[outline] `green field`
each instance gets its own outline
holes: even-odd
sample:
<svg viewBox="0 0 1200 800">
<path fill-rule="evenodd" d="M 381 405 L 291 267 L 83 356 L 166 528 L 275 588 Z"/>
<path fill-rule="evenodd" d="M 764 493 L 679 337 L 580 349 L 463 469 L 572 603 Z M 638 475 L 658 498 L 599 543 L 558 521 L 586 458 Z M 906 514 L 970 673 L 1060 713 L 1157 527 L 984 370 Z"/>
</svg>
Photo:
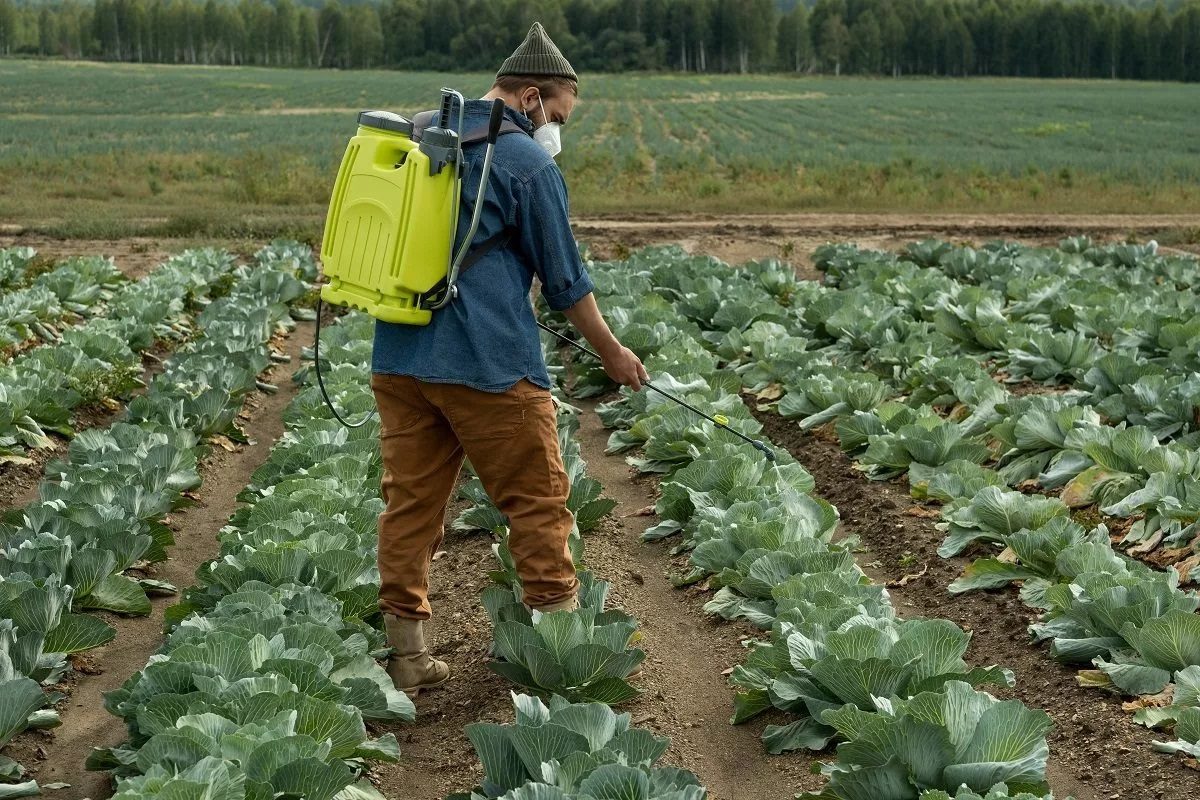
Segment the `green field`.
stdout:
<svg viewBox="0 0 1200 800">
<path fill-rule="evenodd" d="M 1155 213 L 1200 211 L 1200 138 L 1194 134 L 1200 86 L 1125 82 L 671 76 L 584 76 L 582 105 L 564 134 L 563 164 L 576 213 L 828 211 Z M 438 88 L 450 84 L 477 96 L 489 86 L 489 76 L 370 71 L 344 72 L 7 60 L 0 63 L 0 222 L 74 235 L 117 236 L 140 232 L 168 235 L 315 235 L 321 225 L 329 186 L 358 109 L 378 107 L 407 112 L 434 105 Z"/>
</svg>

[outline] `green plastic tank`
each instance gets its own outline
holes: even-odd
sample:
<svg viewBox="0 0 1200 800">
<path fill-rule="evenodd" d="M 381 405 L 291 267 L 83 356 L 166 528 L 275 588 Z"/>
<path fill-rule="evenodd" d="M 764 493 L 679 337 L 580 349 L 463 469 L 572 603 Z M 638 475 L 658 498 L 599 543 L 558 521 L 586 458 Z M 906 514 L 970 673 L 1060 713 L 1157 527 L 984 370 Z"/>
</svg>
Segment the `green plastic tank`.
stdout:
<svg viewBox="0 0 1200 800">
<path fill-rule="evenodd" d="M 328 211 L 321 248 L 324 273 L 330 281 L 322 289 L 322 299 L 329 303 L 360 309 L 383 321 L 427 326 L 433 312 L 421 307 L 421 297 L 447 279 L 457 218 L 460 186 L 454 162 L 458 147 L 456 133 L 436 127 L 425 130 L 420 145 L 413 140 L 413 122 L 387 111 L 365 111 L 359 114 L 357 132 L 348 145 L 339 168 Z"/>
</svg>

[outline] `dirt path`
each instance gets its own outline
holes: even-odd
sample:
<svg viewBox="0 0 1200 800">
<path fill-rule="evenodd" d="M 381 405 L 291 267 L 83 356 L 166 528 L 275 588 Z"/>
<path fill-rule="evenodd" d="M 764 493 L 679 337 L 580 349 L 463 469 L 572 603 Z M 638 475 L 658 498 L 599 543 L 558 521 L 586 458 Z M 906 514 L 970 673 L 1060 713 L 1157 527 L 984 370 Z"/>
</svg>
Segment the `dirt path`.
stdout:
<svg viewBox="0 0 1200 800">
<path fill-rule="evenodd" d="M 579 218 L 573 223 L 577 237 L 600 258 L 622 257 L 639 248 L 650 245 L 677 244 L 689 252 L 705 253 L 734 264 L 757 258 L 782 258 L 795 262 L 804 278 L 814 278 L 809 257 L 814 248 L 829 241 L 852 241 L 869 248 L 890 249 L 928 236 L 981 243 L 999 237 L 1030 244 L 1050 244 L 1065 236 L 1083 234 L 1106 240 L 1135 236 L 1141 238 L 1168 236 L 1172 239 L 1195 240 L 1200 229 L 1200 215 L 1080 215 L 1061 216 L 1022 215 L 789 214 L 739 215 L 639 216 L 635 218 L 609 217 Z"/>
<path fill-rule="evenodd" d="M 1164 800 L 1193 800 L 1200 795 L 1200 773 L 1186 767 L 1182 759 L 1155 754 L 1148 745 L 1158 735 L 1133 723 L 1117 697 L 1078 686 L 1076 669 L 1056 663 L 1045 648 L 1032 644 L 1025 629 L 1033 616 L 1012 591 L 950 595 L 947 588 L 972 558 L 941 559 L 935 552 L 943 537 L 930 518 L 910 514 L 913 504 L 904 485 L 868 481 L 834 443 L 816 435 L 805 435 L 796 424 L 771 413 L 757 413 L 772 441 L 790 451 L 816 478 L 817 493 L 837 506 L 847 530 L 860 536 L 867 551 L 859 559 L 874 580 L 894 582 L 904 576 L 913 576 L 905 586 L 889 586 L 896 606 L 902 616 L 944 617 L 974 633 L 967 661 L 983 665 L 998 664 L 1013 668 L 1018 683 L 1012 694 L 1032 707 L 1045 709 L 1055 721 L 1050 740 L 1052 762 L 1048 774 L 1057 796 L 1075 795 L 1076 800 L 1143 797 Z"/>
<path fill-rule="evenodd" d="M 29 246 L 35 248 L 39 255 L 58 261 L 73 256 L 108 256 L 113 258 L 118 268 L 128 277 L 136 280 L 146 275 L 170 256 L 183 250 L 175 241 L 139 237 L 116 240 L 60 239 L 38 234 L 0 234 L 0 248 L 16 246 Z"/>
<path fill-rule="evenodd" d="M 370 727 L 377 732 L 392 731 L 400 742 L 400 764 L 376 766 L 371 772 L 377 786 L 386 797 L 408 800 L 440 800 L 450 793 L 470 790 L 482 777 L 482 770 L 463 728 L 474 722 L 512 722 L 510 692 L 515 687 L 486 668 L 492 638 L 491 625 L 479 599 L 481 592 L 491 584 L 486 573 L 494 568 L 490 536 L 480 532 L 461 533 L 448 529 L 441 553 L 433 563 L 430 579 L 430 600 L 434 616 L 424 631 L 433 656 L 449 664 L 452 678 L 446 686 L 420 695 L 416 700 L 417 716 L 415 723 Z M 451 522 L 463 508 L 462 502 L 452 506 L 446 521 Z"/>
<path fill-rule="evenodd" d="M 604 455 L 609 433 L 593 412 L 596 402 L 584 402 L 579 438 L 590 476 L 603 483 L 606 495 L 618 501 L 612 522 L 587 537 L 585 552 L 588 565 L 613 585 L 613 598 L 640 621 L 643 639 L 637 644 L 648 653 L 641 684 L 647 693 L 630 707 L 636 720 L 673 740 L 665 760 L 698 773 L 713 800 L 779 800 L 798 791 L 817 789 L 824 782 L 809 771 L 815 760 L 805 755 L 769 756 L 759 738 L 765 725 L 783 723 L 782 716 L 767 715 L 736 728 L 728 723 L 733 711 L 733 692 L 723 673 L 743 661 L 744 639 L 763 635 L 749 626 L 730 624 L 705 616 L 699 606 L 704 599 L 675 589 L 668 577 L 674 569 L 667 544 L 650 545 L 640 542 L 641 533 L 659 520 L 636 514 L 656 500 L 657 481 L 633 478 L 624 457 Z"/>
<path fill-rule="evenodd" d="M 110 614 L 100 615 L 118 630 L 114 642 L 86 653 L 87 674 L 79 674 L 61 708 L 62 726 L 52 731 L 24 733 L 5 749 L 6 754 L 27 766 L 41 783 L 66 782 L 72 787 L 52 794 L 58 800 L 100 799 L 112 795 L 108 774 L 86 772 L 82 766 L 93 747 L 116 745 L 125 739 L 125 726 L 103 708 L 102 693 L 115 689 L 142 667 L 161 644 L 163 611 L 177 600 L 173 598 L 156 598 L 149 618 L 125 618 Z M 311 325 L 303 325 L 276 346 L 293 357 L 291 363 L 273 366 L 265 379 L 279 386 L 276 395 L 252 394 L 243 411 L 242 426 L 253 443 L 232 453 L 216 446 L 200 465 L 203 483 L 197 491 L 199 504 L 171 514 L 168 520 L 177 538 L 168 561 L 153 568 L 153 577 L 183 588 L 193 584 L 196 567 L 217 555 L 217 533 L 237 506 L 236 495 L 246 486 L 254 470 L 265 461 L 275 441 L 283 432 L 282 412 L 297 391 L 290 377 L 300 365 L 300 349 L 311 342 Z"/>
<path fill-rule="evenodd" d="M 783 257 L 807 268 L 811 249 L 830 240 L 852 240 L 866 247 L 886 248 L 929 236 L 978 242 L 1000 237 L 1027 243 L 1049 244 L 1066 235 L 1086 234 L 1103 239 L 1166 236 L 1184 242 L 1181 247 L 1196 253 L 1200 219 L 1199 215 L 1045 215 L 1023 214 L 975 215 L 794 213 L 725 215 L 709 214 L 578 217 L 574 221 L 575 234 L 601 258 L 619 257 L 646 245 L 679 244 L 690 252 L 704 252 L 735 264 L 754 258 Z M 53 258 L 85 253 L 111 255 L 127 276 L 139 277 L 169 254 L 194 244 L 211 244 L 246 253 L 254 243 L 233 240 L 196 242 L 142 236 L 116 240 L 58 239 L 24 231 L 20 226 L 0 225 L 0 247 L 28 245 Z"/>
</svg>

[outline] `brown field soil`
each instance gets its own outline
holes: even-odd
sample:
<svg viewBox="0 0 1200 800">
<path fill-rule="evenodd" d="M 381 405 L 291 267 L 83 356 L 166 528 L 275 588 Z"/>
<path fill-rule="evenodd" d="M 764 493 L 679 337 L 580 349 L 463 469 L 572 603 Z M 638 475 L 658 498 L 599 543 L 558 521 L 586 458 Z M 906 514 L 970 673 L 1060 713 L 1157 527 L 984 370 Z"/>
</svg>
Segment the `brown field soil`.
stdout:
<svg viewBox="0 0 1200 800">
<path fill-rule="evenodd" d="M 1088 234 L 1099 240 L 1148 239 L 1157 237 L 1192 252 L 1200 251 L 1195 244 L 1200 237 L 1200 216 L 1079 215 L 1073 216 L 1005 215 L 799 214 L 696 215 L 684 217 L 642 215 L 636 218 L 602 217 L 575 219 L 575 234 L 598 258 L 618 258 L 647 245 L 677 244 L 690 252 L 705 253 L 734 264 L 753 259 L 780 258 L 794 262 L 801 277 L 815 278 L 810 257 L 814 248 L 831 241 L 849 241 L 872 249 L 894 249 L 910 242 L 932 237 L 974 243 L 1003 239 L 1047 246 L 1066 236 Z"/>
<path fill-rule="evenodd" d="M 575 234 L 599 258 L 619 257 L 647 245 L 678 244 L 692 252 L 703 252 L 733 263 L 757 258 L 780 257 L 794 261 L 799 267 L 810 266 L 809 256 L 813 248 L 829 241 L 854 241 L 866 247 L 888 248 L 932 236 L 954 240 L 980 242 L 1000 238 L 1047 245 L 1066 235 L 1088 234 L 1103 240 L 1156 237 L 1193 252 L 1200 251 L 1200 215 L 1045 215 L 1023 214 L 978 215 L 791 213 L 787 214 L 704 214 L 577 217 L 574 221 Z M 248 254 L 259 244 L 245 240 L 182 239 L 145 237 L 117 239 L 57 239 L 29 231 L 18 225 L 0 225 L 0 247 L 30 245 L 51 258 L 83 253 L 112 255 L 124 272 L 132 276 L 142 275 L 166 256 L 190 246 L 213 245 Z"/>
<path fill-rule="evenodd" d="M 153 237 L 133 237 L 113 240 L 101 239 L 67 239 L 51 237 L 42 234 L 14 231 L 11 226 L 0 226 L 0 248 L 27 246 L 35 248 L 39 254 L 57 261 L 74 256 L 108 256 L 113 258 L 117 267 L 128 277 L 136 280 L 146 275 L 169 257 L 190 247 L 211 246 L 225 247 L 236 254 L 249 255 L 265 242 L 256 244 L 241 240 L 218 241 Z"/>
<path fill-rule="evenodd" d="M 153 608 L 150 617 L 128 618 L 103 612 L 99 615 L 118 630 L 113 642 L 84 654 L 66 690 L 69 695 L 59 706 L 63 726 L 51 730 L 24 732 L 5 748 L 5 754 L 26 766 L 40 783 L 63 782 L 72 786 L 52 793 L 58 800 L 100 800 L 113 794 L 108 774 L 84 771 L 84 762 L 93 747 L 118 745 L 125 737 L 125 725 L 103 708 L 103 693 L 120 687 L 131 675 L 143 668 L 151 655 L 161 646 L 163 612 L 176 598 L 152 598 Z M 166 562 L 152 566 L 147 576 L 173 583 L 182 590 L 194 583 L 195 568 L 217 556 L 217 533 L 237 506 L 235 496 L 246 486 L 254 470 L 265 461 L 275 440 L 283 433 L 282 411 L 297 391 L 290 377 L 300 365 L 300 349 L 311 342 L 311 325 L 302 324 L 298 330 L 273 345 L 293 358 L 290 363 L 271 366 L 264 379 L 279 386 L 277 394 L 252 393 L 241 414 L 240 425 L 252 444 L 236 446 L 233 452 L 214 444 L 199 466 L 203 483 L 195 492 L 196 504 L 172 513 L 167 519 L 176 539 Z"/>
</svg>

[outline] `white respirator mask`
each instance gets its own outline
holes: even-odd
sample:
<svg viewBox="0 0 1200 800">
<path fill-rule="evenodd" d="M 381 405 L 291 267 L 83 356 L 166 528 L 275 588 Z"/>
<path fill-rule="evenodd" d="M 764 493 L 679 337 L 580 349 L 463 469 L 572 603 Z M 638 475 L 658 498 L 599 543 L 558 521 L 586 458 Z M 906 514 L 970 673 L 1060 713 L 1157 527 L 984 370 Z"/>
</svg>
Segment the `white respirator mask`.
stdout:
<svg viewBox="0 0 1200 800">
<path fill-rule="evenodd" d="M 550 122 L 547 116 L 539 95 L 539 104 L 545 123 L 533 132 L 533 138 L 548 154 L 551 158 L 555 158 L 562 152 L 561 137 L 561 124 L 556 122 Z"/>
</svg>

